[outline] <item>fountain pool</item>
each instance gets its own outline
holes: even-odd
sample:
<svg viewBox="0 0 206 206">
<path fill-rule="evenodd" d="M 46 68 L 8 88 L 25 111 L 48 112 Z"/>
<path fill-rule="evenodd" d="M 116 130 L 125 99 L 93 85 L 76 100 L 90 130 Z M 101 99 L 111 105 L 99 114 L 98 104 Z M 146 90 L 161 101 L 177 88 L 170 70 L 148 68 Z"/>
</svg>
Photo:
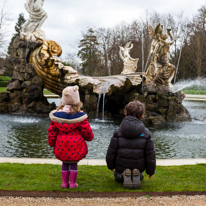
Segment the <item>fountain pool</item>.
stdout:
<svg viewBox="0 0 206 206">
<path fill-rule="evenodd" d="M 206 158 L 205 146 L 206 144 L 206 102 L 192 102 L 184 101 L 183 104 L 188 110 L 192 117 L 192 122 L 172 123 L 168 123 L 162 126 L 155 126 L 149 127 L 153 137 L 155 145 L 157 157 L 159 159 L 202 158 Z M 17 115 L 0 114 L 0 157 L 11 157 L 34 158 L 54 158 L 52 150 L 47 143 L 47 131 L 50 121 L 48 117 L 37 117 Z M 109 119 L 101 120 L 89 119 L 92 128 L 95 136 L 95 138 L 92 142 L 88 142 L 89 152 L 86 158 L 99 159 L 104 159 L 113 132 L 118 126 L 122 119 Z M 51 99 L 48 101 L 53 102 L 54 100 L 58 106 L 60 99 Z"/>
</svg>

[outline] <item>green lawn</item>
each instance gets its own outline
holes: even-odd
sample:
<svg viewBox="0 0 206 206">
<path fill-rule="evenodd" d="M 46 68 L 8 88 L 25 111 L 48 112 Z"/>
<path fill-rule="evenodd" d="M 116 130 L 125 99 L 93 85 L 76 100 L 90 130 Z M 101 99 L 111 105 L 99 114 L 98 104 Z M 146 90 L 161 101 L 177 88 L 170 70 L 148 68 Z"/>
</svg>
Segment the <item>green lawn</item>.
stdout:
<svg viewBox="0 0 206 206">
<path fill-rule="evenodd" d="M 6 87 L 0 87 L 0 92 L 6 92 L 6 90 L 7 92 Z M 45 94 L 54 94 L 46 89 L 44 89 L 43 92 Z"/>
<path fill-rule="evenodd" d="M 6 90 L 7 92 L 6 87 L 0 87 L 0 92 L 6 92 Z"/>
<path fill-rule="evenodd" d="M 186 93 L 184 94 L 189 94 L 202 95 L 206 95 L 206 90 L 182 90 L 182 92 Z"/>
<path fill-rule="evenodd" d="M 6 87 L 7 86 L 8 80 L 11 80 L 11 77 L 7 76 L 0 76 L 0 87 Z"/>
<path fill-rule="evenodd" d="M 45 165 L 35 164 L 30 165 L 24 164 L 18 164 L 2 163 L 0 166 L 0 190 L 17 190 L 40 191 L 72 191 L 69 189 L 61 189 L 61 165 L 55 165 L 43 164 Z M 137 191 L 153 192 L 168 191 L 206 191 L 206 164 L 197 164 L 199 165 L 185 166 L 158 166 L 155 174 L 152 179 L 149 180 L 147 175 L 144 174 L 145 178 L 142 182 L 141 189 Z M 122 184 L 115 182 L 112 172 L 108 170 L 106 166 L 78 166 L 78 177 L 77 181 L 80 187 L 71 190 L 73 191 L 77 191 L 86 192 L 92 189 L 95 192 L 111 192 L 134 191 L 136 190 L 124 189 Z"/>
<path fill-rule="evenodd" d="M 7 76 L 0 76 L 0 81 L 7 81 L 13 79 L 11 77 Z"/>
<path fill-rule="evenodd" d="M 44 89 L 43 92 L 45 94 L 53 94 L 53 93 L 46 89 Z"/>
</svg>

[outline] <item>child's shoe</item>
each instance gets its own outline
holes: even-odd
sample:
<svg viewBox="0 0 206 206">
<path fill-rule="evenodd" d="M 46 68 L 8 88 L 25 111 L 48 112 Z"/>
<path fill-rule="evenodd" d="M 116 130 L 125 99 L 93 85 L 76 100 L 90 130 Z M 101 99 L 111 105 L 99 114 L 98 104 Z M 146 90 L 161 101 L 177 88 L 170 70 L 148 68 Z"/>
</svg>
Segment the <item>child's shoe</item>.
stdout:
<svg viewBox="0 0 206 206">
<path fill-rule="evenodd" d="M 133 189 L 140 189 L 141 185 L 140 175 L 140 171 L 137 169 L 133 169 L 132 174 L 133 172 Z"/>
<path fill-rule="evenodd" d="M 62 177 L 62 186 L 60 187 L 64 188 L 68 188 L 69 182 L 68 184 L 69 175 L 69 171 L 61 171 Z"/>
<path fill-rule="evenodd" d="M 78 187 L 78 184 L 76 183 L 77 175 L 78 171 L 74 171 L 70 170 L 70 181 L 69 188 L 73 188 Z"/>
<path fill-rule="evenodd" d="M 132 189 L 133 188 L 133 184 L 131 180 L 131 170 L 130 169 L 126 169 L 125 171 L 124 169 L 123 176 L 123 182 L 124 180 L 123 184 L 124 188 Z"/>
</svg>

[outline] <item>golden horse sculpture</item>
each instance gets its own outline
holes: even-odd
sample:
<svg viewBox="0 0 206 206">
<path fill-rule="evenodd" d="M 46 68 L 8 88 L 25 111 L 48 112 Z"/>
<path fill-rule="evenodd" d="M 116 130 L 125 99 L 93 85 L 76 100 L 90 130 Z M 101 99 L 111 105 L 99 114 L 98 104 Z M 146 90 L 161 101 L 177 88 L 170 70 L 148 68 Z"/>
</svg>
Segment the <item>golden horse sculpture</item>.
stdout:
<svg viewBox="0 0 206 206">
<path fill-rule="evenodd" d="M 31 53 L 30 58 L 30 63 L 32 63 L 37 74 L 44 82 L 44 87 L 50 91 L 56 94 L 61 95 L 62 90 L 67 86 L 72 85 L 79 85 L 81 91 L 89 90 L 94 93 L 100 94 L 104 93 L 105 94 L 110 95 L 115 92 L 117 95 L 118 93 L 121 95 L 123 91 L 124 93 L 130 90 L 134 86 L 141 84 L 142 80 L 141 74 L 137 73 L 130 75 L 115 75 L 103 77 L 98 77 L 80 76 L 76 70 L 69 66 L 64 66 L 58 58 L 62 54 L 62 50 L 60 45 L 54 41 L 50 40 L 44 40 L 43 45 L 37 48 Z"/>
</svg>

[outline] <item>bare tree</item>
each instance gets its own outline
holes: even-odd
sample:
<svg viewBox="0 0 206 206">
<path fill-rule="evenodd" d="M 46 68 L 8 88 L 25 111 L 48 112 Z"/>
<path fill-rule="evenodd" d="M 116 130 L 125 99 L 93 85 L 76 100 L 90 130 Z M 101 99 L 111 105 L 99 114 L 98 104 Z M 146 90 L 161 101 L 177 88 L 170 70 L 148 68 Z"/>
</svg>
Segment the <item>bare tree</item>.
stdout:
<svg viewBox="0 0 206 206">
<path fill-rule="evenodd" d="M 111 31 L 110 29 L 100 28 L 95 32 L 97 32 L 97 36 L 99 44 L 100 49 L 102 54 L 103 54 L 102 58 L 102 62 L 100 63 L 102 64 L 105 75 L 111 75 L 110 64 L 111 64 L 109 60 L 109 50 L 111 42 Z"/>
<path fill-rule="evenodd" d="M 0 4 L 0 48 L 1 52 L 0 50 L 0 55 L 3 55 L 3 51 L 5 42 L 6 32 L 5 28 L 7 24 L 8 21 L 10 21 L 9 15 L 8 6 L 7 0 L 5 0 L 1 6 Z"/>
<path fill-rule="evenodd" d="M 71 67 L 79 72 L 81 72 L 80 69 L 80 63 L 77 56 L 73 53 L 67 53 L 65 60 L 66 63 L 71 66 Z"/>
</svg>

